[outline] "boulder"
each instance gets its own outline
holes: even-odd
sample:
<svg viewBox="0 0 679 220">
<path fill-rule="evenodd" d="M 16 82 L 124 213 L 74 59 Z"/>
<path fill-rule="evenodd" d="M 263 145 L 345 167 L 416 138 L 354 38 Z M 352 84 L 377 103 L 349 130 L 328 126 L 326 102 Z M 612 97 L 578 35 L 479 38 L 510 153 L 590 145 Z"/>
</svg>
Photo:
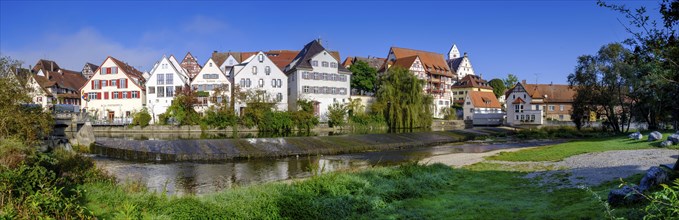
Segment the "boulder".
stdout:
<svg viewBox="0 0 679 220">
<path fill-rule="evenodd" d="M 642 196 L 637 193 L 641 191 L 639 190 L 638 186 L 636 186 L 632 187 L 628 186 L 621 187 L 623 188 L 612 190 L 610 191 L 608 197 L 608 203 L 613 206 L 617 206 L 626 204 L 630 204 L 634 203 L 641 202 L 643 198 Z"/>
<path fill-rule="evenodd" d="M 629 138 L 637 140 L 641 140 L 643 137 L 643 136 L 640 132 L 636 132 L 632 134 L 631 134 L 628 136 Z"/>
<path fill-rule="evenodd" d="M 658 186 L 661 184 L 669 182 L 669 172 L 661 167 L 655 166 L 648 169 L 644 177 L 642 179 L 639 185 L 639 189 L 643 192 L 653 187 Z"/>
<path fill-rule="evenodd" d="M 672 143 L 674 142 L 667 140 L 662 142 L 661 142 L 660 146 L 663 147 L 668 147 L 674 144 Z"/>
<path fill-rule="evenodd" d="M 666 139 L 669 141 L 673 142 L 673 144 L 679 144 L 679 134 L 676 133 L 671 135 Z"/>
<path fill-rule="evenodd" d="M 633 204 L 641 202 L 643 200 L 643 196 L 639 194 L 651 189 L 650 188 L 669 182 L 669 172 L 661 167 L 654 166 L 648 170 L 638 186 L 625 186 L 619 189 L 611 190 L 608 196 L 608 203 L 615 206 L 625 204 Z"/>
<path fill-rule="evenodd" d="M 662 138 L 662 133 L 661 133 L 657 131 L 654 131 L 649 134 L 648 141 L 654 141 L 661 140 Z"/>
</svg>

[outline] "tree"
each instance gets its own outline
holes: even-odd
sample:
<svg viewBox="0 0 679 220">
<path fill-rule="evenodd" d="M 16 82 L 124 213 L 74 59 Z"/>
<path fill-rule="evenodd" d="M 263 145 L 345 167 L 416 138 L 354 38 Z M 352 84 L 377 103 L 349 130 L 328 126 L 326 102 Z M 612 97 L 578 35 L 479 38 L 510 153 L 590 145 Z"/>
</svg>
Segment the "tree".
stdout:
<svg viewBox="0 0 679 220">
<path fill-rule="evenodd" d="M 496 98 L 498 98 L 503 95 L 507 88 L 503 80 L 496 78 L 489 81 L 489 85 L 493 88 L 493 93 L 495 94 Z"/>
<path fill-rule="evenodd" d="M 427 127 L 431 127 L 432 117 L 431 110 L 433 102 L 433 97 L 423 92 L 424 81 L 416 78 L 409 70 L 399 67 L 395 67 L 390 69 L 380 80 L 380 85 L 378 90 L 376 103 L 371 107 L 377 114 L 383 114 L 390 129 L 407 129 Z"/>
<path fill-rule="evenodd" d="M 348 68 L 352 72 L 351 81 L 351 88 L 357 90 L 360 94 L 364 94 L 374 92 L 377 73 L 377 70 L 369 65 L 366 61 L 358 61 Z"/>
<path fill-rule="evenodd" d="M 296 125 L 297 129 L 302 130 L 308 132 L 315 126 L 319 124 L 318 118 L 314 114 L 313 101 L 311 100 L 300 99 L 296 101 L 299 110 L 295 112 L 292 112 L 293 123 Z"/>
<path fill-rule="evenodd" d="M 347 106 L 343 104 L 336 102 L 334 103 L 328 107 L 328 116 L 329 120 L 328 123 L 330 127 L 332 127 L 341 126 L 345 124 L 345 120 L 347 113 Z"/>
<path fill-rule="evenodd" d="M 630 98 L 630 89 L 635 79 L 634 73 L 635 69 L 630 63 L 631 52 L 618 43 L 614 43 L 603 46 L 598 52 L 596 56 L 585 55 L 578 58 L 578 64 L 574 73 L 570 74 L 567 79 L 576 92 L 575 102 L 573 108 L 579 110 L 575 116 L 581 117 L 582 111 L 597 109 L 602 111 L 606 118 L 606 124 L 618 133 L 626 132 L 629 128 L 631 120 L 630 110 L 635 101 Z"/>
<path fill-rule="evenodd" d="M 133 119 L 132 126 L 137 125 L 141 126 L 142 128 L 148 126 L 150 121 L 151 121 L 151 116 L 148 112 L 147 108 L 142 108 L 142 110 L 134 114 Z"/>
<path fill-rule="evenodd" d="M 194 107 L 198 102 L 195 91 L 188 86 L 186 86 L 182 89 L 175 92 L 175 97 L 172 102 L 171 106 L 168 108 L 164 114 L 164 117 L 158 117 L 161 118 L 166 118 L 173 119 L 177 125 L 197 125 L 200 120 L 200 115 L 195 111 Z M 161 123 L 168 123 L 166 122 L 161 120 Z"/>
<path fill-rule="evenodd" d="M 45 111 L 38 105 L 31 105 L 30 88 L 26 88 L 7 77 L 0 77 L 0 113 L 0 140 L 14 138 L 18 139 L 29 145 L 34 145 L 38 143 L 51 132 L 53 123 L 53 118 L 51 114 Z M 20 62 L 7 57 L 0 57 L 0 70 L 9 70 Z"/>
<path fill-rule="evenodd" d="M 510 89 L 514 87 L 518 81 L 518 77 L 510 73 L 503 81 L 507 89 Z"/>
</svg>

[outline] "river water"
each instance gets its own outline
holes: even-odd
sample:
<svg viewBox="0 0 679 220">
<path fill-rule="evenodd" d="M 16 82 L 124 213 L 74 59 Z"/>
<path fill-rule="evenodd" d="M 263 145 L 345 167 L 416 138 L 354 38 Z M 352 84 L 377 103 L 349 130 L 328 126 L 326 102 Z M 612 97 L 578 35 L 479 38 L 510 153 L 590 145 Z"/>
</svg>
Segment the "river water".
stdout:
<svg viewBox="0 0 679 220">
<path fill-rule="evenodd" d="M 501 149 L 529 147 L 547 144 L 543 142 L 507 142 L 499 143 L 467 142 L 465 143 L 454 143 L 431 147 L 374 152 L 370 152 L 336 155 L 323 155 L 308 157 L 295 157 L 272 159 L 256 159 L 215 163 L 180 162 L 176 163 L 151 163 L 126 161 L 93 156 L 98 166 L 112 174 L 122 183 L 129 182 L 137 182 L 145 186 L 151 191 L 160 192 L 164 191 L 170 194 L 204 194 L 240 186 L 269 182 L 292 180 L 309 177 L 314 174 L 344 170 L 360 169 L 373 166 L 390 166 L 413 161 L 420 161 L 430 157 L 449 154 L 466 153 L 478 153 Z"/>
</svg>

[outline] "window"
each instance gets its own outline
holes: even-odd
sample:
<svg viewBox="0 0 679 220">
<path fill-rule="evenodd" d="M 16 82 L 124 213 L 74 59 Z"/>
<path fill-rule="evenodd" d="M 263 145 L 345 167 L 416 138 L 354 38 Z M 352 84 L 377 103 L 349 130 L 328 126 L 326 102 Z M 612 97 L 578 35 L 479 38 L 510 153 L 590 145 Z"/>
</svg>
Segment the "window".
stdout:
<svg viewBox="0 0 679 220">
<path fill-rule="evenodd" d="M 332 86 L 330 94 L 337 94 L 337 88 L 333 87 Z"/>
<path fill-rule="evenodd" d="M 246 80 L 245 79 L 241 79 L 239 84 L 241 87 L 245 87 L 246 85 Z"/>
<path fill-rule="evenodd" d="M 318 94 L 319 92 L 319 87 L 313 87 L 313 92 L 314 94 Z"/>
<path fill-rule="evenodd" d="M 112 95 L 112 99 L 119 99 L 120 97 L 119 98 L 119 93 L 117 92 L 113 92 Z"/>
<path fill-rule="evenodd" d="M 132 94 L 132 98 L 139 98 L 139 93 L 137 91 L 133 91 Z"/>
<path fill-rule="evenodd" d="M 523 120 L 524 120 L 525 116 L 524 118 L 524 115 L 520 115 L 520 119 Z"/>
<path fill-rule="evenodd" d="M 151 94 L 155 94 L 155 87 L 149 87 L 148 89 L 148 93 Z"/>
<path fill-rule="evenodd" d="M 92 92 L 88 93 L 88 99 L 91 100 L 95 100 L 96 98 L 96 93 Z"/>
<path fill-rule="evenodd" d="M 250 87 L 251 85 L 251 81 L 248 77 L 248 79 L 246 79 L 246 87 Z"/>
<path fill-rule="evenodd" d="M 443 105 L 443 101 L 441 99 L 439 102 L 439 105 Z"/>
<path fill-rule="evenodd" d="M 337 68 L 337 63 L 335 62 L 331 62 L 330 65 L 331 68 Z"/>
<path fill-rule="evenodd" d="M 555 106 L 553 105 L 549 105 L 548 107 L 549 111 L 555 111 Z"/>
<path fill-rule="evenodd" d="M 125 99 L 129 98 L 127 96 L 128 93 L 126 92 L 120 92 L 122 93 L 122 97 L 120 98 Z"/>
<path fill-rule="evenodd" d="M 559 119 L 562 120 L 564 119 L 564 115 L 559 115 Z"/>
<path fill-rule="evenodd" d="M 119 87 L 120 88 L 127 88 L 127 80 L 125 79 L 118 79 L 120 80 Z"/>
<path fill-rule="evenodd" d="M 170 85 L 174 84 L 173 83 L 173 74 L 166 74 L 165 79 L 166 77 L 165 82 L 165 84 Z"/>
<path fill-rule="evenodd" d="M 174 95 L 174 87 L 170 86 L 169 86 L 167 87 L 166 88 L 166 97 L 173 97 Z"/>
<path fill-rule="evenodd" d="M 309 93 L 309 86 L 303 86 L 303 93 Z"/>
<path fill-rule="evenodd" d="M 110 82 L 110 86 L 117 87 L 117 80 L 111 80 Z"/>
<path fill-rule="evenodd" d="M 164 81 L 165 75 L 163 74 L 158 74 L 157 77 L 157 85 L 164 85 L 165 79 Z"/>
<path fill-rule="evenodd" d="M 165 97 L 165 91 L 164 87 L 160 86 L 158 87 L 157 88 L 157 97 Z"/>
<path fill-rule="evenodd" d="M 99 80 L 95 80 L 91 81 L 93 82 L 93 89 L 101 89 L 101 85 Z"/>
<path fill-rule="evenodd" d="M 208 91 L 212 91 L 214 89 L 214 85 L 212 84 L 207 84 L 209 85 L 205 85 L 205 90 Z"/>
<path fill-rule="evenodd" d="M 314 74 L 314 79 L 316 80 L 320 80 L 321 74 L 317 72 L 312 73 Z"/>
<path fill-rule="evenodd" d="M 276 79 L 272 79 L 272 83 L 271 81 L 272 87 L 276 88 L 277 87 L 277 83 Z"/>
<path fill-rule="evenodd" d="M 257 66 L 253 66 L 252 68 L 252 72 L 254 76 L 255 75 L 257 74 Z"/>
<path fill-rule="evenodd" d="M 302 75 L 303 80 L 304 79 L 308 79 L 308 75 L 309 73 L 307 72 L 303 72 Z"/>
<path fill-rule="evenodd" d="M 318 65 L 318 61 L 314 60 L 311 62 L 313 64 L 311 65 L 317 67 Z"/>
<path fill-rule="evenodd" d="M 329 67 L 329 63 L 327 61 L 323 61 L 322 63 L 322 67 Z"/>
<path fill-rule="evenodd" d="M 331 74 L 331 79 L 329 80 L 333 81 L 337 81 L 338 77 L 337 78 L 337 74 Z"/>
<path fill-rule="evenodd" d="M 519 120 L 519 115 L 515 115 L 515 120 Z"/>
<path fill-rule="evenodd" d="M 258 83 L 259 82 L 258 84 L 260 88 L 264 87 L 264 80 L 263 79 L 259 79 Z"/>
<path fill-rule="evenodd" d="M 470 113 L 473 113 L 474 112 L 474 108 L 470 108 Z"/>
<path fill-rule="evenodd" d="M 259 54 L 258 56 L 258 60 L 260 63 L 264 61 L 264 55 L 263 54 Z"/>
<path fill-rule="evenodd" d="M 271 70 L 270 66 L 266 66 L 265 69 L 265 73 L 266 75 L 270 75 Z"/>
<path fill-rule="evenodd" d="M 277 102 L 279 102 L 283 100 L 283 96 L 282 93 L 277 93 Z"/>
<path fill-rule="evenodd" d="M 209 67 L 212 67 L 212 63 L 209 63 Z"/>
<path fill-rule="evenodd" d="M 282 88 L 282 80 L 281 79 L 277 79 L 277 84 L 278 88 Z"/>
<path fill-rule="evenodd" d="M 531 115 L 531 116 L 530 120 L 533 121 L 535 121 L 535 115 Z"/>
<path fill-rule="evenodd" d="M 564 111 L 564 105 L 560 105 L 559 107 L 560 111 Z M 563 119 L 563 118 L 562 117 L 562 119 Z"/>
</svg>

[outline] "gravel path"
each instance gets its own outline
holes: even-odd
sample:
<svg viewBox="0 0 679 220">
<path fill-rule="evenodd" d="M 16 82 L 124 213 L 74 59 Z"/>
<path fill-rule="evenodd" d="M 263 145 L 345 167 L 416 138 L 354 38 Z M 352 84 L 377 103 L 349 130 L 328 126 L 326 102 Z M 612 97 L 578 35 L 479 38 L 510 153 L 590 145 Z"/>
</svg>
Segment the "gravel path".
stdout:
<svg viewBox="0 0 679 220">
<path fill-rule="evenodd" d="M 610 151 L 578 155 L 570 157 L 558 162 L 544 162 L 543 165 L 553 165 L 559 168 L 558 170 L 534 172 L 525 176 L 528 178 L 541 178 L 544 183 L 556 183 L 564 187 L 575 187 L 583 185 L 588 186 L 595 186 L 605 182 L 628 177 L 635 174 L 644 172 L 653 166 L 657 166 L 663 164 L 672 166 L 676 162 L 679 151 L 666 149 L 645 149 L 643 150 L 630 150 Z"/>
</svg>

